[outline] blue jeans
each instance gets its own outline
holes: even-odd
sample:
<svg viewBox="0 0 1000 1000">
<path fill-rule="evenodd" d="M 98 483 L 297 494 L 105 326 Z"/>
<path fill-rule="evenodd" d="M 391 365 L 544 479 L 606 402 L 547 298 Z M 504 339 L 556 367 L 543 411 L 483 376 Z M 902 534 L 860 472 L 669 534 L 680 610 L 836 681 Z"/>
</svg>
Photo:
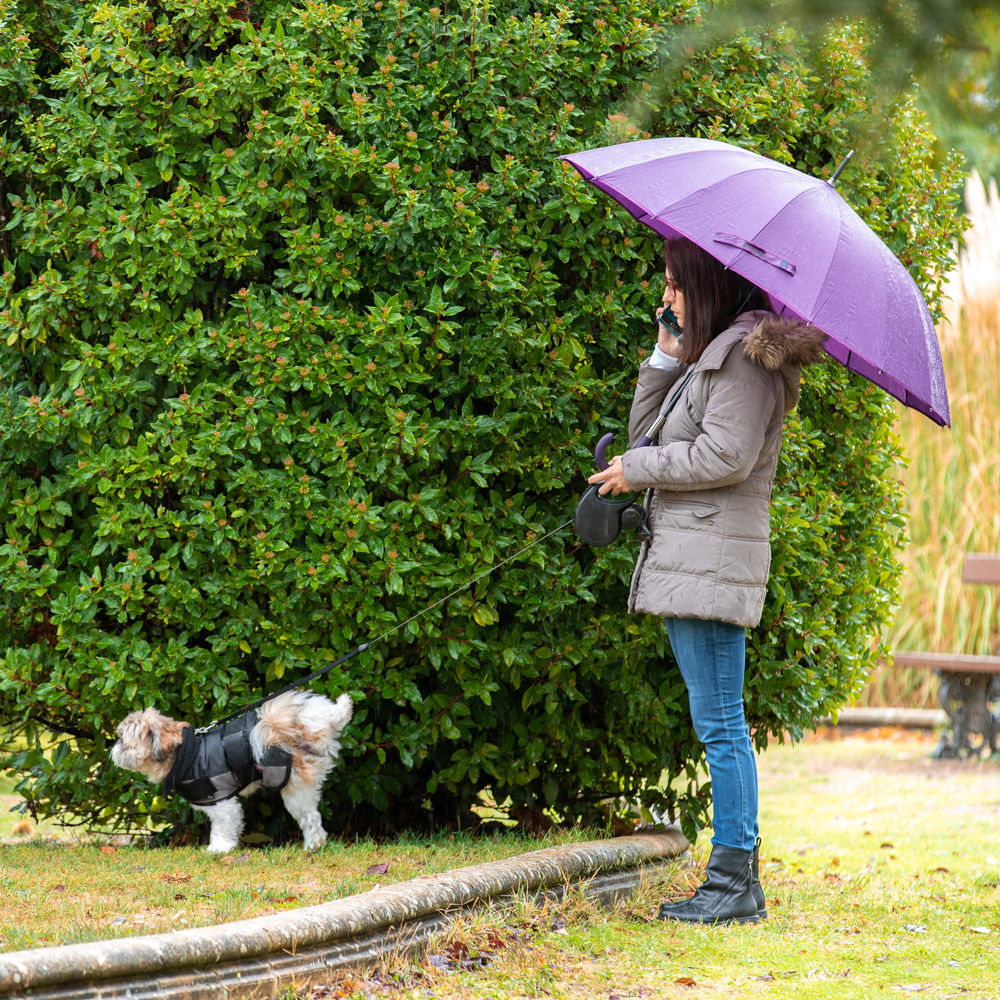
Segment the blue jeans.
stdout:
<svg viewBox="0 0 1000 1000">
<path fill-rule="evenodd" d="M 714 844 L 745 850 L 753 849 L 758 833 L 758 795 L 756 761 L 744 713 L 743 690 L 745 667 L 745 631 L 743 627 L 712 620 L 666 618 L 665 622 L 671 646 L 688 690 L 692 720 L 697 738 L 704 745 L 712 788 Z"/>
</svg>

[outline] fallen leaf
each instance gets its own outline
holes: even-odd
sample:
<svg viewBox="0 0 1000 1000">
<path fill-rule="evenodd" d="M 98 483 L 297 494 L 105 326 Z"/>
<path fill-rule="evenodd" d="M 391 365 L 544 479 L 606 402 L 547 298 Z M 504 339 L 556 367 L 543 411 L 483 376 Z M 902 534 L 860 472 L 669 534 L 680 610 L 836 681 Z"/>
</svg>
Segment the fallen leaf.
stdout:
<svg viewBox="0 0 1000 1000">
<path fill-rule="evenodd" d="M 111 846 L 105 845 L 100 846 L 100 851 L 102 854 L 109 855 L 117 853 L 117 848 Z"/>
<path fill-rule="evenodd" d="M 695 980 L 689 977 L 680 977 L 674 981 L 676 986 L 677 985 L 688 987 L 694 987 L 698 985 Z"/>
<path fill-rule="evenodd" d="M 180 883 L 188 881 L 193 877 L 189 874 L 179 873 L 168 873 L 160 875 L 160 880 L 170 883 Z"/>
<path fill-rule="evenodd" d="M 367 875 L 379 875 L 386 874 L 390 866 L 389 863 L 382 863 L 380 864 L 376 864 L 369 867 L 366 872 Z"/>
<path fill-rule="evenodd" d="M 453 941 L 450 945 L 448 951 L 449 958 L 453 961 L 459 961 L 469 958 L 469 953 L 468 946 L 462 941 Z"/>
</svg>

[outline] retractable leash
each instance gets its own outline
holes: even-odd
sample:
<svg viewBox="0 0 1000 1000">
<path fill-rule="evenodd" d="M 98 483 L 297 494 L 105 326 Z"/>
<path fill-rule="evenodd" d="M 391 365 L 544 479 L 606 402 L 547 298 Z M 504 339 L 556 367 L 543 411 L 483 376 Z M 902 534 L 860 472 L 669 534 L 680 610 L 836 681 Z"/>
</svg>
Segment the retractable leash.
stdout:
<svg viewBox="0 0 1000 1000">
<path fill-rule="evenodd" d="M 646 510 L 636 499 L 618 500 L 599 494 L 601 483 L 591 486 L 585 491 L 577 505 L 574 519 L 577 533 L 584 542 L 593 546 L 604 546 L 614 542 L 623 529 L 633 529 L 640 540 L 647 541 L 652 537 L 648 524 Z M 694 372 L 693 364 L 680 381 L 663 410 L 634 447 L 650 446 L 683 393 Z M 594 452 L 597 467 L 602 471 L 609 467 L 604 453 L 615 435 L 607 432 L 597 443 Z"/>
<path fill-rule="evenodd" d="M 427 607 L 373 639 L 361 644 L 340 658 L 304 677 L 292 682 L 249 705 L 241 708 L 220 719 L 216 720 L 204 727 L 194 730 L 198 733 L 204 733 L 237 717 L 258 708 L 282 694 L 310 683 L 392 635 L 414 621 L 429 613 L 452 598 L 519 557 L 530 549 L 572 524 L 574 519 L 570 519 L 531 542 L 503 560 L 487 569 Z"/>
</svg>

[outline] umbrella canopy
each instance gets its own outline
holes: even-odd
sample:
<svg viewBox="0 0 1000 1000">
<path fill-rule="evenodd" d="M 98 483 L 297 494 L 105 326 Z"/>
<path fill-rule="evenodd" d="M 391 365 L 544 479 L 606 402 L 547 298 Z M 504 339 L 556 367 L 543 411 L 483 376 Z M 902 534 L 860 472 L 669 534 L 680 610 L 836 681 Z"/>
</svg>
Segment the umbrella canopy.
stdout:
<svg viewBox="0 0 1000 1000">
<path fill-rule="evenodd" d="M 719 141 L 688 138 L 658 138 L 609 146 L 563 156 L 585 179 L 614 198 L 642 222 L 664 237 L 684 236 L 768 293 L 776 313 L 810 322 L 828 335 L 826 353 L 942 426 L 951 423 L 944 374 L 935 328 L 921 293 L 906 268 L 843 199 L 831 182 L 813 177 L 748 150 Z"/>
</svg>

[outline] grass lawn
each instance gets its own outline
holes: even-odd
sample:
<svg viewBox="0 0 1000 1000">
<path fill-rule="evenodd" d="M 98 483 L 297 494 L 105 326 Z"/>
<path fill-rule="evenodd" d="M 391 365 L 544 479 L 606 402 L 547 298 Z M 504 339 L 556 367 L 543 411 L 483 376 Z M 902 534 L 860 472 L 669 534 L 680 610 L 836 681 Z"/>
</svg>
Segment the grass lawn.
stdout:
<svg viewBox="0 0 1000 1000">
<path fill-rule="evenodd" d="M 365 840 L 345 845 L 334 841 L 311 855 L 297 846 L 245 849 L 220 857 L 195 848 L 153 849 L 92 844 L 37 836 L 26 843 L 10 839 L 0 845 L 0 950 L 4 951 L 217 924 L 330 901 L 392 883 L 588 837 L 587 833 L 559 833 L 542 839 L 511 835 L 442 837 L 432 842 L 406 839 L 383 844 Z"/>
<path fill-rule="evenodd" d="M 941 762 L 928 759 L 934 739 L 892 731 L 851 737 L 828 731 L 825 739 L 769 749 L 760 760 L 762 799 L 762 873 L 771 919 L 761 925 L 708 928 L 663 924 L 653 919 L 658 901 L 684 883 L 683 872 L 672 873 L 673 885 L 652 885 L 611 914 L 578 897 L 545 907 L 509 903 L 465 919 L 418 960 L 404 959 L 290 998 L 501 998 L 775 998 L 861 1000 L 904 996 L 1000 1000 L 1000 761 Z M 194 850 L 107 849 L 38 840 L 0 847 L 0 934 L 4 949 L 152 931 L 240 918 L 313 903 L 420 875 L 552 844 L 506 836 L 487 839 L 456 837 L 427 842 L 331 844 L 311 857 L 294 848 L 246 850 L 222 860 Z M 707 832 L 694 853 L 704 861 Z"/>
</svg>

